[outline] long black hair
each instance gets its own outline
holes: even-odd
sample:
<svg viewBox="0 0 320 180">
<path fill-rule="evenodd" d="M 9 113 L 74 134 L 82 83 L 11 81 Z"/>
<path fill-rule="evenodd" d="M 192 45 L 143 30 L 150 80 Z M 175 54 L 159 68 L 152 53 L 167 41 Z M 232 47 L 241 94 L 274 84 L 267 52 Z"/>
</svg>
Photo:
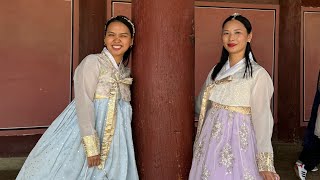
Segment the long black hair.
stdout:
<svg viewBox="0 0 320 180">
<path fill-rule="evenodd" d="M 252 65 L 250 61 L 250 51 L 254 61 L 256 61 L 256 59 L 252 51 L 251 47 L 250 42 L 247 42 L 245 52 L 246 68 L 243 77 L 252 77 Z M 249 34 L 252 32 L 252 28 L 251 24 L 249 20 L 243 16 L 238 14 L 236 14 L 229 16 L 223 23 L 222 28 L 224 27 L 226 23 L 234 19 L 237 20 L 243 24 L 246 29 L 248 34 Z M 218 62 L 214 69 L 211 76 L 212 80 L 215 80 L 216 77 L 220 71 L 227 61 L 229 56 L 229 52 L 223 47 L 222 52 L 219 63 Z"/>
<path fill-rule="evenodd" d="M 125 16 L 121 15 L 119 15 L 114 17 L 113 17 L 106 21 L 105 26 L 105 30 L 104 35 L 106 36 L 107 29 L 109 25 L 113 22 L 120 22 L 127 26 L 130 32 L 131 38 L 133 38 L 135 33 L 135 29 L 134 25 L 130 19 Z M 125 66 L 127 66 L 129 62 L 129 57 L 132 50 L 132 46 L 130 46 L 126 52 L 125 52 L 123 57 L 123 61 L 122 61 Z"/>
</svg>

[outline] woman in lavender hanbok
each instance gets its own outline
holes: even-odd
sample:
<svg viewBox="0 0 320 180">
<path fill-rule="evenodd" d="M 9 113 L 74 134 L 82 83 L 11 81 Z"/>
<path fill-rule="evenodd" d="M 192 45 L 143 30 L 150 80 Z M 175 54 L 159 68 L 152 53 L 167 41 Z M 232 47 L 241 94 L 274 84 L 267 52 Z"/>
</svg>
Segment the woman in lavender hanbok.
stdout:
<svg viewBox="0 0 320 180">
<path fill-rule="evenodd" d="M 210 72 L 198 98 L 196 105 L 196 113 L 200 113 L 197 133 L 194 145 L 194 151 L 189 180 L 273 180 L 280 179 L 279 175 L 276 173 L 273 162 L 273 150 L 271 142 L 271 138 L 273 129 L 273 119 L 270 107 L 270 102 L 273 92 L 273 86 L 271 78 L 265 69 L 257 64 L 251 49 L 250 42 L 252 38 L 252 28 L 248 19 L 236 13 L 224 20 L 222 28 L 222 36 L 223 48 L 220 61 Z"/>
<path fill-rule="evenodd" d="M 71 102 L 68 106 L 54 121 L 43 135 L 29 155 L 18 175 L 16 180 L 130 180 L 139 180 L 135 160 L 131 129 L 132 109 L 130 103 L 130 85 L 133 81 L 130 77 L 130 71 L 126 66 L 131 50 L 135 31 L 133 23 L 129 19 L 124 16 L 117 16 L 107 20 L 105 28 L 105 47 L 101 53 L 87 56 L 76 69 L 74 78 L 75 94 L 75 100 Z"/>
</svg>

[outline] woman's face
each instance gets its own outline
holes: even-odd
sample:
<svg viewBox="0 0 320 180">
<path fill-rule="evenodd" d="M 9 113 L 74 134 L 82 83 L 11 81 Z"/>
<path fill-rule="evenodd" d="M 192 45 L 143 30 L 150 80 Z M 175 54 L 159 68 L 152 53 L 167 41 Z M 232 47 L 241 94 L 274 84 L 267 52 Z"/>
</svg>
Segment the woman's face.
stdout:
<svg viewBox="0 0 320 180">
<path fill-rule="evenodd" d="M 104 41 L 105 45 L 106 46 L 108 50 L 118 63 L 122 60 L 124 54 L 133 43 L 133 38 L 131 38 L 131 34 L 129 28 L 124 24 L 120 22 L 115 21 L 115 22 L 110 23 L 107 29 Z"/>
<path fill-rule="evenodd" d="M 247 43 L 248 42 L 250 42 L 252 37 L 252 33 L 248 34 L 248 33 L 245 27 L 240 21 L 234 19 L 229 21 L 224 25 L 222 35 L 222 39 L 224 48 L 229 52 L 229 55 L 241 55 L 243 58 L 244 56 Z"/>
</svg>

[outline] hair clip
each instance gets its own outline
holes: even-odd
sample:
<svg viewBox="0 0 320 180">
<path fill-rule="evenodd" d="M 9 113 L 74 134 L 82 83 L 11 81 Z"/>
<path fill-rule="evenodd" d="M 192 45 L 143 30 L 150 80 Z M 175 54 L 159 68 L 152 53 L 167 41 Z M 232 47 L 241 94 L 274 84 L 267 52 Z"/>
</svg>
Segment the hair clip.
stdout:
<svg viewBox="0 0 320 180">
<path fill-rule="evenodd" d="M 233 18 L 234 20 L 236 17 L 242 15 L 238 13 L 234 13 L 231 15 Z"/>
<path fill-rule="evenodd" d="M 132 27 L 133 33 L 133 37 L 135 33 L 135 27 L 132 21 L 129 19 L 123 16 L 121 17 L 126 20 Z"/>
</svg>

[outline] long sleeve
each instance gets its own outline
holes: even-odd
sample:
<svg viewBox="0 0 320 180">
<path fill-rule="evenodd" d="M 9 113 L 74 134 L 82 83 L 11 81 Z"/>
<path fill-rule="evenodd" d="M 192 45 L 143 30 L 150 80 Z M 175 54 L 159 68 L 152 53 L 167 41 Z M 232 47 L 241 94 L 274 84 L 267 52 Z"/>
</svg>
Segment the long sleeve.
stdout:
<svg viewBox="0 0 320 180">
<path fill-rule="evenodd" d="M 252 120 L 255 132 L 257 145 L 257 162 L 259 171 L 268 171 L 275 172 L 274 163 L 273 150 L 271 142 L 271 137 L 272 137 L 274 121 L 272 115 L 270 107 L 270 103 L 272 95 L 274 90 L 272 81 L 268 73 L 264 69 L 260 69 L 257 73 L 255 84 L 252 90 L 251 94 L 250 103 L 252 116 Z"/>
<path fill-rule="evenodd" d="M 97 88 L 99 73 L 99 63 L 97 59 L 94 55 L 90 55 L 85 58 L 77 68 L 75 72 L 74 80 L 75 98 L 77 117 L 83 142 L 84 147 L 87 155 L 87 157 L 94 156 L 99 154 L 99 139 L 97 136 L 95 129 L 95 114 L 94 105 L 93 101 L 96 88 Z"/>
<path fill-rule="evenodd" d="M 203 97 L 204 91 L 208 85 L 212 82 L 211 75 L 213 71 L 214 67 L 209 73 L 204 84 L 203 85 L 200 92 L 199 93 L 196 99 L 195 106 L 195 118 L 198 119 L 200 112 L 202 99 Z"/>
</svg>

